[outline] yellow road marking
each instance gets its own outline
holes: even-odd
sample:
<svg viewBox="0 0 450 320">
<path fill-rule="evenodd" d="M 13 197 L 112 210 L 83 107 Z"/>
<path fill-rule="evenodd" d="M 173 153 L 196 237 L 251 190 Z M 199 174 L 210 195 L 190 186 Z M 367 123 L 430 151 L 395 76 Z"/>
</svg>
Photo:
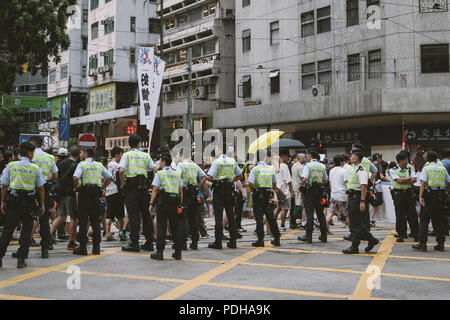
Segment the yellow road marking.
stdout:
<svg viewBox="0 0 450 320">
<path fill-rule="evenodd" d="M 0 299 L 17 300 L 51 300 L 49 299 L 41 298 L 29 297 L 23 296 L 19 296 L 4 294 L 0 294 Z"/>
<path fill-rule="evenodd" d="M 424 257 L 403 256 L 394 255 L 389 255 L 389 258 L 401 259 L 405 259 L 422 260 L 439 261 L 443 261 L 450 262 L 450 259 L 442 258 Z"/>
<path fill-rule="evenodd" d="M 219 260 L 201 259 L 187 258 L 183 257 L 181 261 L 197 262 L 212 263 L 213 263 L 221 264 L 226 263 L 231 261 L 223 260 Z M 135 256 L 150 258 L 150 255 L 148 254 L 131 253 L 125 252 L 117 252 L 113 254 L 116 255 Z M 175 260 L 174 258 L 170 257 L 164 257 L 165 260 Z"/>
<path fill-rule="evenodd" d="M 345 254 L 341 252 L 331 251 L 321 251 L 311 250 L 291 249 L 286 249 L 278 248 L 272 247 L 274 248 L 265 248 L 265 250 L 272 251 L 286 252 L 301 253 L 321 254 L 330 254 L 339 255 L 343 255 Z M 372 257 L 376 254 L 355 254 L 352 256 L 365 256 Z M 243 246 L 238 247 L 241 248 L 249 248 L 251 247 Z"/>
<path fill-rule="evenodd" d="M 81 264 L 81 263 L 96 259 L 109 254 L 118 249 L 110 250 L 104 252 L 100 255 L 93 255 L 87 256 L 73 260 L 57 265 L 40 269 L 24 274 L 20 275 L 1 281 L 0 282 L 0 288 L 2 288 L 33 278 L 64 268 L 74 265 Z"/>
<path fill-rule="evenodd" d="M 373 288 L 372 290 L 368 285 L 371 277 L 373 277 L 371 271 L 374 267 L 378 269 L 381 274 L 381 270 L 382 271 L 395 243 L 395 238 L 393 234 L 390 234 L 383 240 L 379 249 L 364 273 L 362 275 L 359 281 L 353 294 L 350 299 L 363 300 L 367 299 L 371 296 Z"/>
<path fill-rule="evenodd" d="M 414 245 L 418 243 L 416 242 L 398 242 L 395 244 L 403 245 L 401 244 L 408 245 Z M 433 246 L 437 245 L 437 243 L 427 243 L 427 246 Z M 450 245 L 448 244 L 443 245 L 446 247 L 450 247 Z"/>
<path fill-rule="evenodd" d="M 134 279 L 143 280 L 154 281 L 167 282 L 184 283 L 188 281 L 190 280 L 188 280 L 169 278 L 165 278 L 148 276 L 130 275 L 126 274 L 122 274 L 104 273 L 99 272 L 81 271 L 81 274 L 98 276 L 107 277 L 121 278 Z M 60 272 L 65 273 L 65 272 L 66 271 L 60 270 L 56 272 Z"/>
<path fill-rule="evenodd" d="M 412 279 L 427 280 L 437 281 L 450 282 L 450 278 L 431 277 L 423 276 L 404 275 L 400 274 L 384 273 L 380 274 L 383 276 L 395 277 Z"/>
<path fill-rule="evenodd" d="M 156 300 L 173 300 L 198 287 L 205 284 L 209 283 L 213 279 L 219 275 L 228 271 L 240 264 L 257 256 L 265 252 L 265 251 L 270 248 L 266 247 L 261 248 L 257 248 L 250 251 L 219 266 L 198 276 L 190 281 L 183 284 L 156 298 Z M 282 239 L 292 234 L 293 232 L 281 236 Z M 266 244 L 268 247 L 271 243 L 267 240 Z"/>
<path fill-rule="evenodd" d="M 297 295 L 308 296 L 320 297 L 348 299 L 351 296 L 347 295 L 338 294 L 322 293 L 309 291 L 305 291 L 285 289 L 271 288 L 242 285 L 223 283 L 208 282 L 210 283 L 202 284 L 204 285 L 218 287 L 232 288 L 248 290 L 261 291 L 275 293 L 281 293 Z"/>
<path fill-rule="evenodd" d="M 255 266 L 274 268 L 296 269 L 303 270 L 319 271 L 334 272 L 345 273 L 358 274 L 362 274 L 365 272 L 361 271 L 354 270 L 340 269 L 329 268 L 319 267 L 314 267 L 292 266 L 288 266 L 280 265 L 268 264 L 254 263 L 248 262 L 244 262 L 240 265 Z"/>
</svg>

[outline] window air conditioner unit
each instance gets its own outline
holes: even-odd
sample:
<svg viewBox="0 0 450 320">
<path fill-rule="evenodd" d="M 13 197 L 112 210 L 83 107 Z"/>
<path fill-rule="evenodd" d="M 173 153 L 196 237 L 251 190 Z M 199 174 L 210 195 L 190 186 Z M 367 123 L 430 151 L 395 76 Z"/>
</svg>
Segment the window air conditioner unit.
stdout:
<svg viewBox="0 0 450 320">
<path fill-rule="evenodd" d="M 163 88 L 163 93 L 169 93 L 173 90 L 172 89 L 170 85 L 164 85 Z"/>
<path fill-rule="evenodd" d="M 106 20 L 101 20 L 101 25 L 105 25 L 107 22 Z"/>
<path fill-rule="evenodd" d="M 194 98 L 199 99 L 206 99 L 207 95 L 207 90 L 205 86 L 199 86 L 201 87 L 197 87 L 194 92 Z"/>
<path fill-rule="evenodd" d="M 100 56 L 106 56 L 107 52 L 100 52 Z"/>
<path fill-rule="evenodd" d="M 312 93 L 314 97 L 320 96 L 324 96 L 327 95 L 327 90 L 329 95 L 329 86 L 323 85 L 324 84 L 319 84 L 317 85 L 313 85 L 312 88 Z"/>
</svg>

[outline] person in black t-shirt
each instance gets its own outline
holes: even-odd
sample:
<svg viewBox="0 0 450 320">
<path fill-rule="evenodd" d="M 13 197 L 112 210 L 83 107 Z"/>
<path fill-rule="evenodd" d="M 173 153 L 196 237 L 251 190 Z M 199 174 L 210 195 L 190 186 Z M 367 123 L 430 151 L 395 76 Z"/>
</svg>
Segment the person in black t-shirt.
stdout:
<svg viewBox="0 0 450 320">
<path fill-rule="evenodd" d="M 58 163 L 59 174 L 59 178 L 63 186 L 62 193 L 57 206 L 57 217 L 53 222 L 50 229 L 51 234 L 54 234 L 60 224 L 66 220 L 67 215 L 70 215 L 69 233 L 70 239 L 67 249 L 74 249 L 76 246 L 75 240 L 76 236 L 77 218 L 77 213 L 76 196 L 73 187 L 73 175 L 79 162 L 80 150 L 77 146 L 72 146 L 69 151 L 70 157 Z"/>
</svg>

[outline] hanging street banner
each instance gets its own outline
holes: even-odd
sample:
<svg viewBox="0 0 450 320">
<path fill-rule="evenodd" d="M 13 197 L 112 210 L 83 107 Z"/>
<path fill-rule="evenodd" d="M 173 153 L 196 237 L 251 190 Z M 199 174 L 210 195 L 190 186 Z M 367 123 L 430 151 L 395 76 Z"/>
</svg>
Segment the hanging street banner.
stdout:
<svg viewBox="0 0 450 320">
<path fill-rule="evenodd" d="M 90 89 L 90 105 L 89 114 L 95 114 L 104 112 L 113 111 L 116 109 L 116 83 L 111 83 L 109 84 Z"/>
<path fill-rule="evenodd" d="M 138 78 L 140 102 L 140 116 L 139 118 L 141 126 L 145 124 L 149 131 L 149 141 L 151 141 L 157 109 L 162 83 L 165 66 L 165 62 L 158 57 L 154 55 L 154 48 L 148 47 L 141 47 L 139 52 L 138 67 Z"/>
</svg>

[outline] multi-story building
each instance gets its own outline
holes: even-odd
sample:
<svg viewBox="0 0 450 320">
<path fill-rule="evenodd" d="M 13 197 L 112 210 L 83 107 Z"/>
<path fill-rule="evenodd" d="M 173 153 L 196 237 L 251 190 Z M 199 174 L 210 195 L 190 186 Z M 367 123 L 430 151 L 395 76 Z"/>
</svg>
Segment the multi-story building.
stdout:
<svg viewBox="0 0 450 320">
<path fill-rule="evenodd" d="M 235 81 L 234 68 L 235 42 L 234 38 L 235 28 L 235 14 L 234 1 L 222 0 L 165 0 L 162 15 L 160 6 L 159 13 L 164 21 L 163 40 L 163 58 L 166 62 L 166 70 L 163 81 L 163 133 L 165 138 L 170 136 L 172 129 L 178 128 L 186 118 L 188 107 L 188 49 L 192 48 L 192 91 L 193 101 L 192 106 L 194 126 L 194 130 L 204 130 L 212 128 L 213 110 L 231 108 L 235 106 Z M 157 115 L 159 118 L 159 109 Z"/>
<path fill-rule="evenodd" d="M 72 76 L 72 89 L 71 138 L 76 139 L 80 133 L 93 133 L 97 136 L 98 150 L 105 150 L 105 138 L 125 136 L 129 133 L 131 127 L 138 131 L 137 115 L 138 95 L 137 70 L 137 53 L 140 46 L 155 46 L 160 32 L 155 26 L 159 26 L 159 22 L 156 18 L 157 1 L 141 0 L 128 1 L 118 0 L 83 0 L 81 38 L 79 34 L 73 37 L 70 29 L 71 43 L 68 56 L 78 62 L 73 70 L 70 63 L 68 74 Z M 86 96 L 80 104 L 80 108 L 76 112 L 77 102 L 73 100 L 73 94 L 78 86 L 81 87 Z M 63 51 L 63 58 L 60 65 L 64 63 L 65 59 Z"/>
<path fill-rule="evenodd" d="M 330 156 L 347 151 L 353 142 L 360 141 L 374 152 L 382 152 L 387 159 L 394 160 L 402 141 L 402 123 L 406 129 L 406 137 L 410 150 L 416 151 L 417 145 L 439 147 L 450 142 L 450 73 L 449 64 L 450 14 L 447 0 L 402 0 L 386 2 L 382 0 L 311 1 L 297 0 L 274 1 L 268 0 L 237 0 L 236 8 L 236 109 L 214 110 L 214 127 L 219 128 L 276 128 L 286 132 L 285 136 L 299 139 L 309 146 L 311 139 L 318 139 L 324 142 Z"/>
</svg>

